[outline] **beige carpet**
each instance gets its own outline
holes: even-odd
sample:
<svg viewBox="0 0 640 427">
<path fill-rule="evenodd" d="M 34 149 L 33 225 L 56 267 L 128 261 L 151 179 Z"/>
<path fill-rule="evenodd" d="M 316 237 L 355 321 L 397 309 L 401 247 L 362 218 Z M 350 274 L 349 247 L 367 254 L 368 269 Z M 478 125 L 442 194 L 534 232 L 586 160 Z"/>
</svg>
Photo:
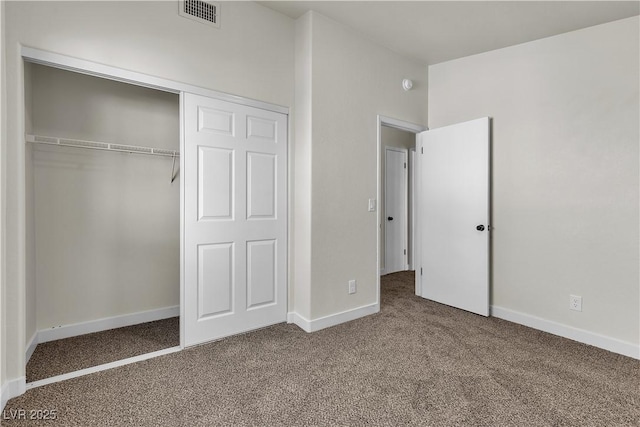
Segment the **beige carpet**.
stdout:
<svg viewBox="0 0 640 427">
<path fill-rule="evenodd" d="M 488 319 L 420 299 L 413 294 L 412 273 L 397 273 L 383 278 L 381 313 L 308 335 L 294 325 L 283 324 L 143 362 L 39 388 L 9 402 L 6 409 L 57 409 L 58 425 L 71 426 L 133 425 L 140 426 L 208 426 L 231 425 L 273 426 L 331 425 L 374 426 L 418 425 L 425 426 L 635 426 L 640 425 L 640 362 L 635 360 L 493 318 Z M 3 426 L 26 425 L 17 421 L 3 421 Z"/>
<path fill-rule="evenodd" d="M 179 317 L 167 319 L 120 328 L 39 344 L 36 348 L 26 367 L 27 383 L 82 369 L 160 350 L 180 345 L 179 334 Z"/>
</svg>

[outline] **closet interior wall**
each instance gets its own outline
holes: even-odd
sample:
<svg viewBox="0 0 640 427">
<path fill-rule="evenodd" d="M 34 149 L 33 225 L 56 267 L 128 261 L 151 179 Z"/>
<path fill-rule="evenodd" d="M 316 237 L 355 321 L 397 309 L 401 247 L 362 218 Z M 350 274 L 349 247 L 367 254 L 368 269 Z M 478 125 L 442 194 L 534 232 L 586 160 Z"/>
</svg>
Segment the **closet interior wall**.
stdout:
<svg viewBox="0 0 640 427">
<path fill-rule="evenodd" d="M 26 151 L 27 237 L 27 317 L 26 346 L 37 331 L 101 319 L 179 306 L 179 237 L 179 176 L 171 183 L 172 158 L 27 143 Z M 25 65 L 26 130 L 29 134 L 179 150 L 179 99 L 178 95 L 34 64 Z"/>
</svg>

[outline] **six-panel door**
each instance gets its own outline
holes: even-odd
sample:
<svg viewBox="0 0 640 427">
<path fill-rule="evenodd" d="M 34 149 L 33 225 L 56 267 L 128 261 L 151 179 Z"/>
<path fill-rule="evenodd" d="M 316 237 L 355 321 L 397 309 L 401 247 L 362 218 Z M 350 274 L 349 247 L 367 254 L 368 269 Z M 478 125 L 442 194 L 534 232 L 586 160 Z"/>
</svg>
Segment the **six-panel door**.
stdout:
<svg viewBox="0 0 640 427">
<path fill-rule="evenodd" d="M 286 321 L 286 248 L 287 236 L 286 193 L 287 115 L 185 93 L 184 100 L 184 189 L 184 248 L 185 290 L 184 299 L 185 345 L 188 346 Z"/>
</svg>

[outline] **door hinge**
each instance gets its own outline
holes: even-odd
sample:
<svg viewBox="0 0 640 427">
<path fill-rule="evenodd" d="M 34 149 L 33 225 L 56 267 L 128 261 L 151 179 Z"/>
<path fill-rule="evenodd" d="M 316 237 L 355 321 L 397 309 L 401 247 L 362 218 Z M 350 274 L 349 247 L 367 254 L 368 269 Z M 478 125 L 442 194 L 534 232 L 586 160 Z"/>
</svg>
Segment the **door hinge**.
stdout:
<svg viewBox="0 0 640 427">
<path fill-rule="evenodd" d="M 406 161 L 404 164 L 404 167 L 406 170 L 407 166 Z"/>
<path fill-rule="evenodd" d="M 404 255 L 408 254 L 406 253 L 406 249 L 404 249 Z"/>
<path fill-rule="evenodd" d="M 424 154 L 424 147 L 421 147 L 421 154 Z"/>
<path fill-rule="evenodd" d="M 422 277 L 423 271 L 422 266 L 420 269 L 420 274 Z"/>
</svg>

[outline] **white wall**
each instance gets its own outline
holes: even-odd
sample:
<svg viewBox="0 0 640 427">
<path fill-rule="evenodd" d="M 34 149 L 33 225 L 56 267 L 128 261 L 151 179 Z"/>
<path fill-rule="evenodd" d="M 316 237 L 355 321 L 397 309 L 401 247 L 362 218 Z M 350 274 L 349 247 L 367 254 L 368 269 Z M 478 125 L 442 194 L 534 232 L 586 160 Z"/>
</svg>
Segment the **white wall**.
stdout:
<svg viewBox="0 0 640 427">
<path fill-rule="evenodd" d="M 639 18 L 635 17 L 429 67 L 429 127 L 433 128 L 484 116 L 493 116 L 493 268 L 492 305 L 636 345 L 639 341 L 639 183 L 639 81 Z M 569 294 L 583 296 L 583 312 L 569 311 Z"/>
<path fill-rule="evenodd" d="M 378 204 L 378 208 L 382 214 L 382 222 L 380 230 L 380 268 L 382 271 L 385 267 L 385 226 L 386 222 L 385 207 L 385 200 L 386 148 L 391 147 L 407 149 L 415 148 L 416 142 L 416 135 L 410 132 L 404 131 L 386 126 L 381 126 L 381 146 L 380 159 L 381 167 L 380 182 L 381 196 Z M 409 153 L 407 150 L 407 163 L 409 163 Z M 408 247 L 407 250 L 410 251 L 409 240 L 407 243 Z"/>
<path fill-rule="evenodd" d="M 29 176 L 33 176 L 33 209 L 26 212 L 33 215 L 33 230 L 27 224 L 27 236 L 34 234 L 36 291 L 34 312 L 38 330 L 179 305 L 179 177 L 170 183 L 172 158 L 33 145 L 27 145 L 33 152 L 33 170 L 27 169 L 27 190 L 29 190 Z M 30 88 L 32 132 L 37 135 L 54 136 L 179 150 L 179 100 L 177 95 L 37 65 L 29 64 L 31 79 L 25 87 Z M 32 333 L 29 323 L 30 287 L 27 275 L 27 340 Z"/>
<path fill-rule="evenodd" d="M 312 143 L 312 13 L 307 13 L 298 19 L 295 24 L 295 117 L 295 149 L 288 154 L 294 158 L 293 185 L 290 189 L 294 194 L 293 204 L 294 214 L 292 218 L 294 224 L 293 229 L 293 244 L 289 252 L 294 255 L 290 267 L 293 272 L 289 288 L 293 295 L 293 305 L 289 307 L 289 312 L 295 312 L 307 320 L 311 318 L 311 227 L 312 215 L 311 206 Z"/>
<path fill-rule="evenodd" d="M 24 123 L 23 64 L 19 57 L 19 44 L 187 83 L 285 106 L 293 105 L 294 23 L 289 18 L 251 2 L 223 3 L 221 28 L 217 29 L 177 16 L 177 2 L 8 2 L 6 6 L 7 78 L 7 145 L 1 159 L 6 160 L 6 223 L 2 230 L 7 246 L 3 256 L 7 275 L 4 284 L 6 300 L 6 380 L 16 379 L 24 375 L 25 309 L 26 270 L 25 225 L 25 150 L 23 141 Z"/>
<path fill-rule="evenodd" d="M 377 198 L 377 114 L 418 124 L 426 121 L 427 92 L 425 67 L 377 45 L 348 29 L 316 13 L 309 12 L 311 45 L 310 73 L 303 77 L 311 80 L 311 121 L 297 121 L 296 126 L 311 132 L 311 171 L 311 240 L 310 261 L 311 271 L 309 283 L 311 307 L 308 319 L 313 320 L 377 303 L 378 274 L 376 244 L 378 224 L 377 213 L 368 212 L 368 198 Z M 406 92 L 400 87 L 403 77 L 414 80 L 414 90 Z M 348 282 L 351 278 L 357 280 L 358 290 L 356 294 L 348 295 Z"/>
</svg>

